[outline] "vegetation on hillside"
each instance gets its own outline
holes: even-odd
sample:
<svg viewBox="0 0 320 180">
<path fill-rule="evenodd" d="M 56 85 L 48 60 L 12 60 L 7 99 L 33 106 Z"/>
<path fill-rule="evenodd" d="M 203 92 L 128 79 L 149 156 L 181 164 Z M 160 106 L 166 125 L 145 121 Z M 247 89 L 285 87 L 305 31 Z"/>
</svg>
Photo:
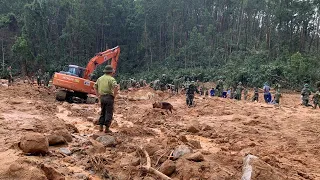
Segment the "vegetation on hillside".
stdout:
<svg viewBox="0 0 320 180">
<path fill-rule="evenodd" d="M 85 66 L 89 59 L 98 52 L 119 45 L 121 49 L 118 76 L 123 78 L 134 77 L 139 78 L 143 77 L 151 80 L 166 72 L 171 78 L 181 75 L 196 73 L 210 80 L 215 80 L 221 76 L 231 83 L 241 81 L 249 86 L 260 85 L 265 81 L 272 83 L 279 82 L 284 87 L 300 88 L 305 80 L 315 82 L 319 80 L 320 74 L 319 66 L 320 22 L 320 0 L 309 1 L 289 0 L 195 0 L 85 0 L 76 1 L 68 0 L 1 0 L 0 5 L 0 37 L 4 66 L 12 65 L 16 74 L 31 75 L 39 68 L 50 72 L 61 71 L 64 65 L 73 64 Z"/>
</svg>

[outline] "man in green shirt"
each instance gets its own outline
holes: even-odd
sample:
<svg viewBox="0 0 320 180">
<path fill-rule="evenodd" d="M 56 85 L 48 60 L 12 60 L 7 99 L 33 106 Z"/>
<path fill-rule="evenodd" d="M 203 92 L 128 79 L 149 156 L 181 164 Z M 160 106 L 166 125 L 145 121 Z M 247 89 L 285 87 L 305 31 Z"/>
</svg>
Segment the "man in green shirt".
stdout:
<svg viewBox="0 0 320 180">
<path fill-rule="evenodd" d="M 115 98 L 118 92 L 118 86 L 116 80 L 111 76 L 114 71 L 112 67 L 108 64 L 103 71 L 105 74 L 99 78 L 98 79 L 95 84 L 94 89 L 95 87 L 96 94 L 100 100 L 101 106 L 101 112 L 99 121 L 100 129 L 101 133 L 103 130 L 103 125 L 107 126 L 106 127 L 105 131 L 106 133 L 111 132 L 109 128 L 111 124 L 113 117 L 114 98 Z"/>
</svg>

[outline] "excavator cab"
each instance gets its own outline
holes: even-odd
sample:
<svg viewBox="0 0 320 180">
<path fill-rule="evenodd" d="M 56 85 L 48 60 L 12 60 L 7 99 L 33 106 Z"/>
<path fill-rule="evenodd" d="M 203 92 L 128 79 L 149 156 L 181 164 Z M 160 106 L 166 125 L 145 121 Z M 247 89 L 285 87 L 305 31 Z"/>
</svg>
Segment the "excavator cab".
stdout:
<svg viewBox="0 0 320 180">
<path fill-rule="evenodd" d="M 66 71 L 60 71 L 60 73 L 64 74 L 78 77 L 83 78 L 85 72 L 85 68 L 78 66 L 74 65 L 70 65 L 66 67 L 65 70 Z"/>
</svg>

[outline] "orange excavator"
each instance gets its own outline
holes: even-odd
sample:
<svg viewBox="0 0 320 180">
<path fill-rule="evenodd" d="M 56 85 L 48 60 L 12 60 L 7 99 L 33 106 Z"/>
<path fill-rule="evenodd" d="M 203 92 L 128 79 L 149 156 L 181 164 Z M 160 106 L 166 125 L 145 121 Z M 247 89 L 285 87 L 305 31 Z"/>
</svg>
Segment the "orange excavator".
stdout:
<svg viewBox="0 0 320 180">
<path fill-rule="evenodd" d="M 74 65 L 69 65 L 66 69 L 66 71 L 62 71 L 54 73 L 53 81 L 53 85 L 59 88 L 59 90 L 56 94 L 56 99 L 59 101 L 64 101 L 73 102 L 77 100 L 83 102 L 90 103 L 94 103 L 98 101 L 98 99 L 87 95 L 91 94 L 95 94 L 94 85 L 95 81 L 92 81 L 92 74 L 98 65 L 102 64 L 106 62 L 112 66 L 115 71 L 116 69 L 120 53 L 120 47 L 118 46 L 111 49 L 109 49 L 103 52 L 97 53 L 88 63 L 86 68 L 81 67 Z M 111 62 L 107 61 L 111 59 Z"/>
</svg>

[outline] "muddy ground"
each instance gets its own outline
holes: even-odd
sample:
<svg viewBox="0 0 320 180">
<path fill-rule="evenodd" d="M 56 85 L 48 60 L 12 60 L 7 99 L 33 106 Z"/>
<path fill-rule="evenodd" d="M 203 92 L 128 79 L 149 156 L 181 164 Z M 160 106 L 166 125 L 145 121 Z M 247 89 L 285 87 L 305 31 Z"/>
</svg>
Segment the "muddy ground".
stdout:
<svg viewBox="0 0 320 180">
<path fill-rule="evenodd" d="M 121 180 L 160 179 L 159 177 L 140 168 L 146 164 L 146 158 L 140 148 L 145 149 L 150 157 L 152 167 L 168 174 L 171 178 L 184 180 L 193 179 L 227 179 L 231 180 L 241 179 L 243 158 L 249 153 L 258 157 L 268 167 L 266 171 L 271 171 L 258 174 L 257 179 L 270 179 L 270 174 L 280 174 L 272 179 L 320 179 L 320 135 L 320 110 L 300 106 L 300 96 L 296 94 L 283 94 L 281 101 L 281 106 L 268 105 L 262 102 L 237 101 L 228 99 L 195 97 L 196 107 L 188 109 L 185 105 L 185 97 L 181 95 L 171 96 L 167 93 L 157 92 L 147 88 L 128 92 L 121 92 L 120 97 L 116 99 L 114 119 L 111 129 L 114 133 L 108 135 L 115 138 L 111 144 L 105 145 L 97 140 L 106 134 L 98 132 L 98 128 L 93 122 L 99 118 L 99 105 L 77 104 L 64 103 L 55 101 L 53 91 L 22 83 L 9 87 L 0 87 L 0 179 L 117 179 Z M 20 148 L 21 138 L 31 133 L 36 133 L 49 136 L 62 130 L 72 136 L 72 141 L 64 144 L 51 146 L 48 153 L 44 155 L 32 155 L 24 153 Z M 157 100 L 164 100 L 171 103 L 175 109 L 172 115 L 162 110 L 152 108 L 152 103 Z M 179 145 L 187 145 L 193 152 L 174 159 L 173 152 Z M 201 158 L 197 160 L 190 160 L 190 155 L 200 154 Z M 60 148 L 67 148 L 71 153 L 62 153 Z"/>
</svg>

